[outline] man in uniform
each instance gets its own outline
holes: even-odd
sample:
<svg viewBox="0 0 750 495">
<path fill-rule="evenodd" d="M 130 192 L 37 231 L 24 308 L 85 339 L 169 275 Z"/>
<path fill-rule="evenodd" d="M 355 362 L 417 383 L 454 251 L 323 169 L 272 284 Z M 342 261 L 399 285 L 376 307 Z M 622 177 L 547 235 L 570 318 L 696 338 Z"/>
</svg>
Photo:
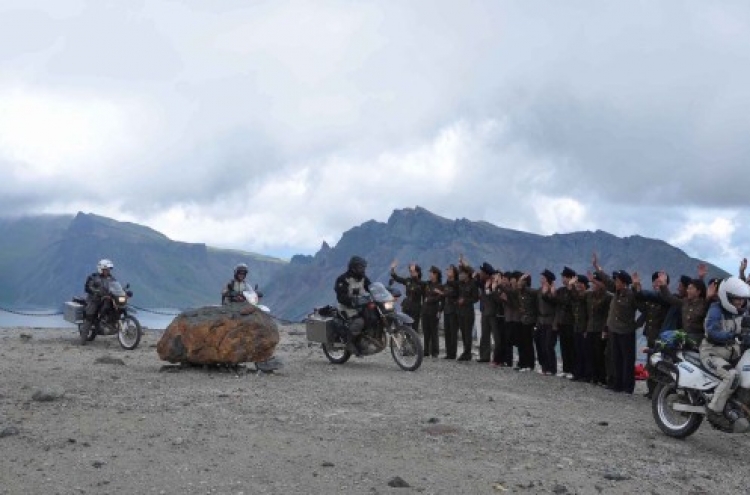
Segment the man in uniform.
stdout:
<svg viewBox="0 0 750 495">
<path fill-rule="evenodd" d="M 479 290 L 477 285 L 473 279 L 473 271 L 472 267 L 465 263 L 459 263 L 459 275 L 457 307 L 459 328 L 461 333 L 463 348 L 462 354 L 458 357 L 458 361 L 470 361 L 472 356 L 473 330 L 475 322 L 475 312 L 474 305 L 479 299 Z"/>
<path fill-rule="evenodd" d="M 557 376 L 573 379 L 573 375 L 575 359 L 574 318 L 572 311 L 571 292 L 569 286 L 572 280 L 576 279 L 577 273 L 569 267 L 565 266 L 561 273 L 562 281 L 562 286 L 557 289 L 555 293 L 555 321 L 552 329 L 556 332 L 560 342 L 560 351 L 562 362 L 562 370 Z M 586 279 L 586 286 L 588 286 L 588 279 Z"/>
<path fill-rule="evenodd" d="M 422 280 L 422 271 L 420 266 L 415 263 L 409 264 L 409 270 L 410 274 L 408 278 L 399 276 L 396 272 L 397 262 L 393 261 L 390 268 L 390 275 L 393 280 L 405 286 L 405 297 L 402 303 L 402 311 L 413 319 L 412 328 L 419 333 L 420 329 L 419 326 L 425 292 L 424 283 Z"/>
<path fill-rule="evenodd" d="M 492 277 L 496 274 L 496 270 L 489 263 L 484 262 L 480 267 L 476 280 L 480 295 L 481 329 L 481 334 L 479 346 L 479 356 L 476 362 L 485 363 L 490 362 L 492 351 L 492 342 L 494 339 L 494 346 L 500 346 L 500 338 L 497 318 L 498 306 L 499 301 L 492 284 Z"/>
</svg>

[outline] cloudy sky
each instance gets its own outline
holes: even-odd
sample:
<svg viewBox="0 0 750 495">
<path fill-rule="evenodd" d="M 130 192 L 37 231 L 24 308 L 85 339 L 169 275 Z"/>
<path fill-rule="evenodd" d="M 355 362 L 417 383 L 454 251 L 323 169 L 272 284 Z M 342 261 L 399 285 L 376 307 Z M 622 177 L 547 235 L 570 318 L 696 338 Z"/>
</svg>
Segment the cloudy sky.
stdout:
<svg viewBox="0 0 750 495">
<path fill-rule="evenodd" d="M 750 3 L 746 1 L 407 1 L 136 1 L 0 0 L 0 215 L 89 212 L 148 225 L 176 239 L 279 255 L 316 252 L 323 240 L 335 244 L 342 232 L 369 219 L 385 221 L 394 209 L 419 205 L 447 218 L 466 218 L 542 234 L 601 229 L 622 236 L 637 234 L 666 240 L 733 273 L 740 258 L 750 254 L 748 159 L 750 155 Z"/>
</svg>

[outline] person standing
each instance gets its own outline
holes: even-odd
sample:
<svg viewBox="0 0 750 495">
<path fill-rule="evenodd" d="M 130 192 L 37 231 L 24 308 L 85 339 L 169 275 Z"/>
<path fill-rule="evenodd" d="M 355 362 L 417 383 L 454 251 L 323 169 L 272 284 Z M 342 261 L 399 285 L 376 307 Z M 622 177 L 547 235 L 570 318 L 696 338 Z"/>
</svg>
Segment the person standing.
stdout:
<svg viewBox="0 0 750 495">
<path fill-rule="evenodd" d="M 556 278 L 554 274 L 549 269 L 545 269 L 541 274 L 541 286 L 537 293 L 537 307 L 538 313 L 535 338 L 538 338 L 539 344 L 537 348 L 538 360 L 541 366 L 541 373 L 548 376 L 552 376 L 557 374 L 557 359 L 555 346 L 557 342 L 557 333 L 553 331 L 553 327 L 555 319 L 555 293 L 554 282 Z"/>
<path fill-rule="evenodd" d="M 393 280 L 405 286 L 405 297 L 402 303 L 402 311 L 413 319 L 412 328 L 419 333 L 420 330 L 420 321 L 424 296 L 424 283 L 422 280 L 422 271 L 420 266 L 415 263 L 409 264 L 409 270 L 410 274 L 408 278 L 399 276 L 396 272 L 397 262 L 394 260 L 391 265 L 390 270 L 390 275 Z"/>
<path fill-rule="evenodd" d="M 534 335 L 535 327 L 537 320 L 537 309 L 538 307 L 536 291 L 530 289 L 531 279 L 530 275 L 527 273 L 519 276 L 517 289 L 514 291 L 518 299 L 521 318 L 521 327 L 519 337 L 519 371 L 533 371 L 535 367 Z"/>
<path fill-rule="evenodd" d="M 616 270 L 610 278 L 598 264 L 596 253 L 593 258 L 593 264 L 596 268 L 596 273 L 603 276 L 606 286 L 613 292 L 613 296 L 607 321 L 607 333 L 611 335 L 611 357 L 614 367 L 614 380 L 610 389 L 616 392 L 633 393 L 635 385 L 635 378 L 634 373 L 636 340 L 635 331 L 637 327 L 636 321 L 637 303 L 635 296 L 630 287 L 633 278 L 624 270 Z"/>
<path fill-rule="evenodd" d="M 499 331 L 497 323 L 497 306 L 499 301 L 495 293 L 493 286 L 493 277 L 497 271 L 489 263 L 485 262 L 480 267 L 479 271 L 476 275 L 476 282 L 480 292 L 481 334 L 479 346 L 479 356 L 476 362 L 485 363 L 490 362 L 492 351 L 492 341 L 494 340 L 495 345 L 499 346 Z"/>
<path fill-rule="evenodd" d="M 576 356 L 576 351 L 574 333 L 574 317 L 572 311 L 571 290 L 569 286 L 572 280 L 576 280 L 577 275 L 575 271 L 570 268 L 565 266 L 561 273 L 562 281 L 562 286 L 557 289 L 555 293 L 555 322 L 552 329 L 556 332 L 560 342 L 560 351 L 562 363 L 562 370 L 557 376 L 572 379 Z M 588 286 L 588 279 L 586 279 L 586 286 Z"/>
<path fill-rule="evenodd" d="M 584 275 L 579 275 L 568 280 L 568 293 L 573 321 L 572 329 L 574 334 L 575 352 L 575 360 L 572 373 L 571 380 L 576 381 L 591 381 L 593 376 L 593 365 L 592 360 L 593 354 L 590 350 L 589 346 L 589 342 L 593 337 L 588 332 L 588 321 L 589 279 Z"/>
<path fill-rule="evenodd" d="M 444 337 L 446 353 L 444 358 L 449 359 L 456 359 L 457 355 L 458 333 L 458 318 L 459 276 L 457 267 L 451 263 L 446 270 L 446 281 L 442 289 L 443 301 Z"/>
<path fill-rule="evenodd" d="M 474 305 L 479 299 L 479 290 L 473 276 L 473 271 L 472 267 L 460 261 L 459 269 L 457 311 L 459 328 L 461 335 L 463 349 L 462 354 L 458 357 L 458 361 L 470 361 L 472 357 L 473 330 L 475 322 L 475 312 Z"/>
<path fill-rule="evenodd" d="M 429 279 L 424 288 L 424 299 L 422 307 L 422 321 L 425 355 L 430 355 L 434 358 L 439 357 L 439 325 L 440 315 L 443 310 L 443 297 L 442 272 L 437 266 L 432 266 L 429 270 Z"/>
<path fill-rule="evenodd" d="M 664 325 L 664 321 L 670 308 L 670 304 L 665 301 L 657 292 L 660 287 L 657 280 L 659 276 L 659 272 L 654 272 L 651 278 L 653 291 L 646 291 L 642 290 L 641 280 L 637 273 L 633 273 L 633 288 L 638 304 L 638 309 L 643 316 L 644 321 L 643 334 L 647 341 L 648 348 L 653 349 Z M 650 399 L 657 383 L 650 377 L 646 380 L 647 386 L 647 391 L 644 396 Z M 667 275 L 667 285 L 669 283 Z"/>
<path fill-rule="evenodd" d="M 607 291 L 604 278 L 600 273 L 594 273 L 592 277 L 592 290 L 586 294 L 587 300 L 586 306 L 588 313 L 587 332 L 586 341 L 592 367 L 592 375 L 591 380 L 592 384 L 605 386 L 609 385 L 608 378 L 614 379 L 614 372 L 609 362 L 607 349 L 609 345 L 609 340 L 607 334 L 607 322 L 612 301 L 612 295 Z"/>
</svg>

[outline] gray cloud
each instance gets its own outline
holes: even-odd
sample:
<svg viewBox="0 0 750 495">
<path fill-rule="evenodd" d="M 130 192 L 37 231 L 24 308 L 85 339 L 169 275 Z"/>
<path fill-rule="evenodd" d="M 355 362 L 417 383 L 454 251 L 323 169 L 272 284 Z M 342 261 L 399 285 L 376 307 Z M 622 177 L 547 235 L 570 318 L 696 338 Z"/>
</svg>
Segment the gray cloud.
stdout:
<svg viewBox="0 0 750 495">
<path fill-rule="evenodd" d="M 422 2 L 367 4 L 333 1 L 309 3 L 183 2 L 55 2 L 39 0 L 20 8 L 0 7 L 0 108 L 0 165 L 8 173 L 1 186 L 3 211 L 28 213 L 85 209 L 149 224 L 176 238 L 272 252 L 310 252 L 324 240 L 335 242 L 342 231 L 370 218 L 385 220 L 393 208 L 420 205 L 449 218 L 485 219 L 500 225 L 542 233 L 599 228 L 621 235 L 640 234 L 673 240 L 690 253 L 727 262 L 747 245 L 743 176 L 750 105 L 750 6 L 743 2 L 520 2 Z M 714 244 L 709 238 L 723 231 L 730 240 Z"/>
</svg>

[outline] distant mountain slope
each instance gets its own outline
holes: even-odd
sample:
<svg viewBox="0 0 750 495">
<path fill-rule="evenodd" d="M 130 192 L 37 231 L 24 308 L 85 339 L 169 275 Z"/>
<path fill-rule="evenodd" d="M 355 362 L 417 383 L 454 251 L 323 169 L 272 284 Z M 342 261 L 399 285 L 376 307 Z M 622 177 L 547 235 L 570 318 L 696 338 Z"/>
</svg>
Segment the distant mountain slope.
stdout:
<svg viewBox="0 0 750 495">
<path fill-rule="evenodd" d="M 238 251 L 212 248 L 199 244 L 173 241 L 157 231 L 137 224 L 122 222 L 91 214 L 80 213 L 75 216 L 50 216 L 0 220 L 0 301 L 17 305 L 58 306 L 73 295 L 82 294 L 85 277 L 95 269 L 96 263 L 101 258 L 110 258 L 115 264 L 115 275 L 121 282 L 129 282 L 135 294 L 133 302 L 141 306 L 177 307 L 181 308 L 220 303 L 221 286 L 231 278 L 233 265 L 244 261 L 250 268 L 250 281 L 264 286 L 286 262 L 266 256 Z"/>
<path fill-rule="evenodd" d="M 313 256 L 295 256 L 266 289 L 266 302 L 276 313 L 291 319 L 300 319 L 314 307 L 335 302 L 333 282 L 345 269 L 349 258 L 356 254 L 365 257 L 369 262 L 368 273 L 371 279 L 387 282 L 389 264 L 396 258 L 399 262 L 399 274 L 407 274 L 406 265 L 413 260 L 419 263 L 425 271 L 433 264 L 443 269 L 450 263 L 457 263 L 460 252 L 476 267 L 484 261 L 504 270 L 517 269 L 531 273 L 533 285 L 538 286 L 539 273 L 547 267 L 558 274 L 565 265 L 584 273 L 590 269 L 591 253 L 596 250 L 606 270 L 622 269 L 641 272 L 648 281 L 653 271 L 665 268 L 671 275 L 688 274 L 694 276 L 699 261 L 663 241 L 636 236 L 620 238 L 602 231 L 569 233 L 544 236 L 501 228 L 486 222 L 473 222 L 466 219 L 448 220 L 418 207 L 395 210 L 386 223 L 369 221 L 344 233 L 337 245 L 332 248 L 326 244 Z M 709 276 L 727 276 L 720 268 L 709 265 Z"/>
</svg>

